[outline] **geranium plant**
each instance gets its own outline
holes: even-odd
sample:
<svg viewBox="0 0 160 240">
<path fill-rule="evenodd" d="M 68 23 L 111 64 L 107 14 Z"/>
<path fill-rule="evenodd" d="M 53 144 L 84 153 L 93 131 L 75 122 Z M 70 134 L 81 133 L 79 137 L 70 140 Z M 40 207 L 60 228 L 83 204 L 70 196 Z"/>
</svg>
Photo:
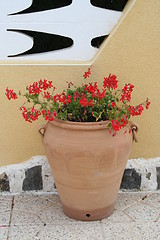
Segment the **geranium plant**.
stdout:
<svg viewBox="0 0 160 240">
<path fill-rule="evenodd" d="M 53 86 L 52 81 L 42 80 L 35 82 L 31 85 L 26 87 L 26 92 L 22 94 L 20 91 L 17 95 L 13 90 L 6 89 L 6 95 L 9 100 L 13 99 L 17 99 L 19 95 L 19 97 L 23 97 L 27 100 L 20 108 L 23 117 L 26 121 L 31 123 L 36 120 L 41 116 L 48 121 L 53 121 L 55 117 L 58 119 L 71 121 L 78 122 L 84 122 L 107 121 L 107 126 L 110 130 L 114 137 L 117 131 L 126 126 L 131 116 L 137 116 L 141 115 L 144 109 L 148 109 L 150 103 L 148 98 L 143 102 L 135 106 L 131 106 L 131 94 L 135 86 L 130 83 L 126 84 L 125 85 L 122 90 L 118 90 L 118 80 L 116 75 L 111 75 L 111 73 L 108 77 L 104 77 L 103 85 L 102 89 L 99 89 L 97 82 L 92 83 L 90 82 L 86 84 L 83 83 L 80 87 L 76 87 L 72 82 L 67 82 L 68 88 L 60 93 L 56 93 L 56 88 Z M 91 69 L 89 68 L 87 72 L 86 71 L 83 76 L 86 80 L 91 74 Z"/>
</svg>

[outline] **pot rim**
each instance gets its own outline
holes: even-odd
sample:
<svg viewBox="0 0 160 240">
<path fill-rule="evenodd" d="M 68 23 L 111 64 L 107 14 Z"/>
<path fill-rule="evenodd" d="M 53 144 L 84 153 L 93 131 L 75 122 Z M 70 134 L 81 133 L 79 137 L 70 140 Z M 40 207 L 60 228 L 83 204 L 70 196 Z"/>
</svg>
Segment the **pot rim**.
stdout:
<svg viewBox="0 0 160 240">
<path fill-rule="evenodd" d="M 47 123 L 61 128 L 69 129 L 82 130 L 96 130 L 105 129 L 106 131 L 111 129 L 107 129 L 107 123 L 109 122 L 108 120 L 104 121 L 94 122 L 76 122 L 64 120 L 56 119 L 56 118 L 51 122 L 49 122 Z M 131 126 L 130 125 L 129 123 L 127 126 L 122 129 L 120 131 L 125 129 L 127 127 L 127 128 Z"/>
</svg>

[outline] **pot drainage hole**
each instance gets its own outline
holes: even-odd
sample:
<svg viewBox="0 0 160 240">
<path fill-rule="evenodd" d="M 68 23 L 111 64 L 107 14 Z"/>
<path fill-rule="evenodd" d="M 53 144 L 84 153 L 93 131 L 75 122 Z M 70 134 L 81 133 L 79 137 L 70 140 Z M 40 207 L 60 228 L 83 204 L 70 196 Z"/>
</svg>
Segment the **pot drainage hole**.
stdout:
<svg viewBox="0 0 160 240">
<path fill-rule="evenodd" d="M 87 213 L 86 216 L 88 219 L 90 216 L 90 214 Z"/>
</svg>

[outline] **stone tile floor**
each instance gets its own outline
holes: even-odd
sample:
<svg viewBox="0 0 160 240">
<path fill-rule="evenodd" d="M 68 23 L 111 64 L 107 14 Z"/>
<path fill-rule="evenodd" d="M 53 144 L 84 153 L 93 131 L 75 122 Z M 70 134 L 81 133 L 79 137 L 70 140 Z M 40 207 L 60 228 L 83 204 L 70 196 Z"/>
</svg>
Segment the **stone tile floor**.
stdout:
<svg viewBox="0 0 160 240">
<path fill-rule="evenodd" d="M 160 240 L 160 191 L 156 192 L 150 192 L 146 193 L 142 192 L 119 192 L 118 199 L 114 213 L 109 217 L 101 221 L 87 222 L 77 221 L 69 218 L 63 214 L 59 196 L 55 194 L 53 195 L 49 194 L 44 195 L 40 194 L 25 194 L 12 196 L 8 195 L 0 195 L 0 240 L 123 240 Z"/>
</svg>

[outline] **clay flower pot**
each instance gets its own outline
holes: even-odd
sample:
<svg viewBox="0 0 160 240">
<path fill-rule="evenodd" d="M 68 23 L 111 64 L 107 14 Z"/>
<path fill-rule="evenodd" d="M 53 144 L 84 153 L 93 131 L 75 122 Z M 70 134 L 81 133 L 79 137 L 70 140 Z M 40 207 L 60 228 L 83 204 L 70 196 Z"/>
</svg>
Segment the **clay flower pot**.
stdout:
<svg viewBox="0 0 160 240">
<path fill-rule="evenodd" d="M 106 122 L 91 122 L 87 123 L 73 122 L 59 120 L 55 120 L 52 122 L 48 122 L 45 126 L 41 126 L 39 130 L 49 163 L 53 172 L 53 175 L 62 204 L 64 213 L 68 216 L 75 219 L 89 221 L 96 220 L 100 220 L 112 214 L 113 213 L 123 173 L 130 154 L 133 140 L 136 139 L 137 126 L 130 123 L 124 128 L 117 132 L 116 136 L 114 137 L 110 134 L 106 127 Z"/>
</svg>

